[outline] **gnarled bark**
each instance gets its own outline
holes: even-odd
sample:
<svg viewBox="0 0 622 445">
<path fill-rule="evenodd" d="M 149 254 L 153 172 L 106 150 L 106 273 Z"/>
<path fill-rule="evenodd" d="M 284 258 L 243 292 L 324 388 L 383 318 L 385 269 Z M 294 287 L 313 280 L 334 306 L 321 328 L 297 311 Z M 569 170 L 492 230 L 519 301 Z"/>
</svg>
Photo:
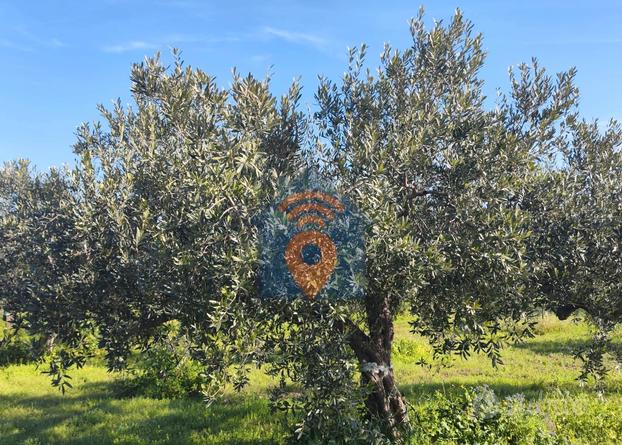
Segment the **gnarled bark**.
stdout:
<svg viewBox="0 0 622 445">
<path fill-rule="evenodd" d="M 366 404 L 368 414 L 381 420 L 390 436 L 395 439 L 399 438 L 401 431 L 408 426 L 408 415 L 406 402 L 397 387 L 391 362 L 391 349 L 394 333 L 392 316 L 387 298 L 383 298 L 378 300 L 368 299 L 367 304 L 368 323 L 370 331 L 369 336 L 353 323 L 349 323 L 345 327 L 348 337 L 348 341 L 359 361 L 361 372 L 361 382 L 370 388 L 370 392 Z"/>
</svg>

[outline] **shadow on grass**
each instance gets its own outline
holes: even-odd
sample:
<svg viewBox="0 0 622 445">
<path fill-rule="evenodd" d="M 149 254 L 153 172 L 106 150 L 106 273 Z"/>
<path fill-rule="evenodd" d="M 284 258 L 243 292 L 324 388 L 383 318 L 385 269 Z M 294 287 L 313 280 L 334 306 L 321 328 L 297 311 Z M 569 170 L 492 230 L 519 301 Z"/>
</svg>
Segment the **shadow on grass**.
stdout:
<svg viewBox="0 0 622 445">
<path fill-rule="evenodd" d="M 557 354 L 564 354 L 572 356 L 578 352 L 588 349 L 592 341 L 590 338 L 571 339 L 547 340 L 535 338 L 526 342 L 513 345 L 514 348 L 525 350 L 542 355 Z M 616 338 L 610 344 L 610 351 L 622 354 L 622 342 Z"/>
<path fill-rule="evenodd" d="M 557 393 L 564 395 L 590 394 L 595 396 L 600 394 L 599 389 L 593 385 L 582 385 L 579 381 L 559 383 L 560 382 L 537 382 L 525 384 L 520 383 L 493 382 L 466 384 L 456 381 L 449 380 L 443 383 L 420 383 L 399 385 L 401 393 L 412 401 L 425 399 L 431 397 L 434 393 L 439 392 L 446 395 L 457 395 L 462 394 L 465 388 L 472 388 L 478 386 L 486 385 L 495 392 L 498 396 L 505 397 L 516 394 L 523 394 L 527 400 L 536 400 L 541 398 L 546 394 Z M 622 392 L 622 387 L 618 384 L 614 382 L 605 382 L 605 392 L 613 394 Z"/>
<path fill-rule="evenodd" d="M 590 339 L 583 338 L 581 339 L 571 339 L 549 340 L 544 340 L 536 338 L 526 342 L 513 345 L 513 348 L 527 350 L 531 352 L 544 355 L 555 354 L 560 354 L 573 355 L 578 351 L 582 350 L 588 347 L 590 343 Z"/>
<path fill-rule="evenodd" d="M 275 443 L 276 424 L 260 425 L 271 419 L 265 400 L 249 397 L 238 397 L 207 407 L 202 401 L 189 399 L 169 400 L 159 400 L 143 398 L 129 399 L 114 399 L 108 383 L 86 383 L 79 388 L 81 394 L 64 396 L 52 394 L 40 396 L 18 395 L 10 396 L 0 395 L 0 443 L 4 445 L 28 443 L 39 444 L 89 445 L 121 443 L 126 444 L 190 444 L 194 443 L 256 445 Z"/>
</svg>

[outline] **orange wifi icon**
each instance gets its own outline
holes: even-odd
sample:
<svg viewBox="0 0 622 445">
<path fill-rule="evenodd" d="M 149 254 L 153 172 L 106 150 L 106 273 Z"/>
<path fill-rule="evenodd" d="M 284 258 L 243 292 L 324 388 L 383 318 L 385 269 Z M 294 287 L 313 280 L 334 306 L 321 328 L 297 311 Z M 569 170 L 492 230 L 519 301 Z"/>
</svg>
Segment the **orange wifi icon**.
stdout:
<svg viewBox="0 0 622 445">
<path fill-rule="evenodd" d="M 334 220 L 336 213 L 341 213 L 345 210 L 343 204 L 334 196 L 315 190 L 310 190 L 289 195 L 279 204 L 278 209 L 287 214 L 287 220 L 295 224 L 300 229 L 310 226 L 315 226 L 315 229 L 304 230 L 295 234 L 290 240 L 284 251 L 285 261 L 289 271 L 298 286 L 308 298 L 313 299 L 324 286 L 335 268 L 337 257 L 335 244 L 331 238 L 318 230 L 325 227 L 327 222 Z"/>
</svg>

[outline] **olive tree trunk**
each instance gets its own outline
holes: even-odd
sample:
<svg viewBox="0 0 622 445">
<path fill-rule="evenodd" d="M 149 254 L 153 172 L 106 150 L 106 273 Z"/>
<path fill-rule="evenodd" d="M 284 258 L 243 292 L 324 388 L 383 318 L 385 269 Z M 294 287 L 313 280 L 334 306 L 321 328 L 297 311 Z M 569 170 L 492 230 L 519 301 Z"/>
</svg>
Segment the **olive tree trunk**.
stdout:
<svg viewBox="0 0 622 445">
<path fill-rule="evenodd" d="M 389 435 L 393 438 L 398 438 L 400 434 L 408 425 L 408 415 L 406 402 L 397 387 L 391 362 L 391 348 L 394 335 L 393 319 L 388 300 L 384 299 L 368 298 L 366 304 L 368 323 L 370 335 L 368 335 L 352 322 L 348 327 L 348 334 L 349 343 L 357 357 L 360 365 L 362 383 L 370 388 L 370 392 L 366 404 L 368 415 L 381 420 Z"/>
</svg>

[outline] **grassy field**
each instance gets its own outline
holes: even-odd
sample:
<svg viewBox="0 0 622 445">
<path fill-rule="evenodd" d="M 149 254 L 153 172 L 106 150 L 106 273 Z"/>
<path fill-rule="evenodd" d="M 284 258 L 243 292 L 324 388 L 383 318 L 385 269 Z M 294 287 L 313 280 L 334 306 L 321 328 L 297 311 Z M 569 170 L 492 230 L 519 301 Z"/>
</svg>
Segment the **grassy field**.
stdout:
<svg viewBox="0 0 622 445">
<path fill-rule="evenodd" d="M 207 408 L 199 399 L 161 400 L 142 397 L 121 398 L 115 397 L 115 376 L 108 374 L 102 366 L 88 366 L 72 373 L 74 388 L 64 396 L 49 385 L 49 380 L 30 364 L 0 368 L 0 444 L 238 444 L 276 444 L 281 433 L 279 424 L 269 412 L 266 396 L 271 381 L 262 374 L 254 375 L 250 386 L 239 395 L 231 393 L 223 400 Z M 572 443 L 597 444 L 622 444 L 622 370 L 613 369 L 607 379 L 602 393 L 597 392 L 592 385 L 583 386 L 576 380 L 580 365 L 572 358 L 572 350 L 590 339 L 587 325 L 546 316 L 538 325 L 539 336 L 527 342 L 507 349 L 504 354 L 505 365 L 495 371 L 485 357 L 476 356 L 467 361 L 456 360 L 452 367 L 429 370 L 420 367 L 414 361 L 430 353 L 425 341 L 410 334 L 405 320 L 398 320 L 394 363 L 401 388 L 413 406 L 413 410 L 423 411 L 433 402 L 431 395 L 438 391 L 445 394 L 460 393 L 462 386 L 488 385 L 500 397 L 522 393 L 531 407 L 545 419 L 549 429 Z M 618 334 L 616 340 L 619 345 L 622 336 Z"/>
</svg>

